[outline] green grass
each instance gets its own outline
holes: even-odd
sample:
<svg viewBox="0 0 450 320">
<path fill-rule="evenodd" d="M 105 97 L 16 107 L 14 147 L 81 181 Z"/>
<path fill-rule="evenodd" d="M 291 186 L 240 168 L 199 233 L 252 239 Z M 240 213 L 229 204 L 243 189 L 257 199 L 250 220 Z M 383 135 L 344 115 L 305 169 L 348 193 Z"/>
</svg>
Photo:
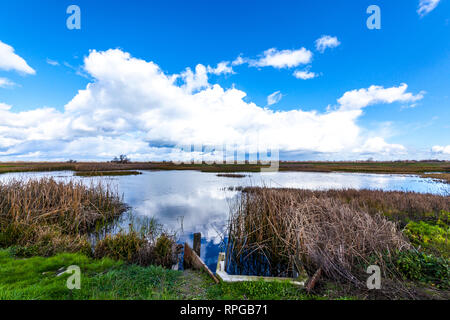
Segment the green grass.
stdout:
<svg viewBox="0 0 450 320">
<path fill-rule="evenodd" d="M 81 290 L 75 290 L 73 298 L 77 300 L 90 300 L 92 299 L 99 300 L 174 300 L 178 298 L 178 286 L 181 276 L 181 272 L 175 271 L 153 266 L 145 267 L 134 265 L 123 265 L 122 267 L 116 268 L 104 274 L 96 275 L 87 279 L 81 283 Z"/>
<path fill-rule="evenodd" d="M 99 260 L 92 259 L 80 254 L 59 254 L 50 258 L 36 257 L 21 259 L 15 257 L 11 249 L 0 250 L 0 300 L 139 300 L 174 300 L 179 299 L 196 300 L 200 299 L 263 300 L 271 299 L 275 300 L 286 299 L 291 300 L 318 299 L 322 297 L 305 294 L 304 290 L 285 282 L 246 282 L 229 284 L 225 283 L 216 284 L 204 273 L 189 270 L 185 271 L 176 271 L 153 266 L 145 267 L 134 265 L 129 265 L 106 258 Z M 57 274 L 71 265 L 78 265 L 81 270 L 81 290 L 68 290 L 65 284 L 70 274 L 64 274 L 58 277 Z"/>
<path fill-rule="evenodd" d="M 208 300 L 323 300 L 327 299 L 346 300 L 356 299 L 354 297 L 342 296 L 337 296 L 335 292 L 333 297 L 321 295 L 308 294 L 305 289 L 285 281 L 279 281 L 267 282 L 261 281 L 226 283 L 222 282 L 219 284 L 214 284 L 206 273 L 188 270 L 183 272 L 180 284 L 180 296 L 184 299 L 191 299 L 195 300 L 199 299 Z"/>
<path fill-rule="evenodd" d="M 216 300 L 312 300 L 310 299 L 316 300 L 318 297 L 312 295 L 308 295 L 305 291 L 287 282 L 266 282 L 262 281 L 248 282 L 226 283 L 210 288 L 208 292 L 208 298 Z"/>
<path fill-rule="evenodd" d="M 10 299 L 29 300 L 64 300 L 68 299 L 85 300 L 119 299 L 124 300 L 131 299 L 135 300 L 148 299 L 176 299 L 178 295 L 178 284 L 181 280 L 182 272 L 169 270 L 154 266 L 144 267 L 133 265 L 128 265 L 106 258 L 99 260 L 92 259 L 80 254 L 59 254 L 51 258 L 36 257 L 25 259 L 18 259 L 13 256 L 10 250 L 0 250 L 0 300 Z M 81 268 L 81 290 L 68 290 L 65 284 L 70 274 L 57 275 L 63 269 L 75 264 Z"/>
<path fill-rule="evenodd" d="M 420 248 L 427 253 L 443 257 L 450 260 L 450 245 L 448 237 L 450 233 L 450 225 L 439 219 L 436 223 L 434 222 L 416 221 L 410 221 L 405 228 L 404 233 L 415 247 Z M 445 214 L 449 214 L 444 212 Z"/>
<path fill-rule="evenodd" d="M 408 251 L 406 252 L 401 252 L 395 263 L 398 271 L 402 274 L 405 279 L 407 279 L 431 285 L 433 287 L 448 290 L 450 289 L 450 278 L 449 259 L 442 258 L 415 251 Z"/>
<path fill-rule="evenodd" d="M 57 277 L 58 270 L 74 265 L 78 265 L 82 271 L 82 282 L 93 275 L 121 266 L 121 262 L 115 262 L 111 259 L 93 260 L 81 254 L 60 254 L 50 258 L 36 257 L 25 259 L 17 259 L 13 257 L 10 250 L 0 250 L 0 300 L 11 299 L 29 300 L 34 299 L 42 300 L 55 299 L 72 299 L 71 291 L 66 288 L 66 280 L 70 275 L 67 274 Z"/>
</svg>

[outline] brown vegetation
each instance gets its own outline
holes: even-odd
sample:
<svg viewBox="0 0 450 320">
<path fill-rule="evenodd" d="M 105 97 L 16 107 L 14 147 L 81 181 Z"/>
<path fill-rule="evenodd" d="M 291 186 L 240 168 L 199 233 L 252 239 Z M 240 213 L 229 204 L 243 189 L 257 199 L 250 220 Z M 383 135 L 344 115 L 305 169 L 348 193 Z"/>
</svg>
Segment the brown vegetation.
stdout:
<svg viewBox="0 0 450 320">
<path fill-rule="evenodd" d="M 75 176 L 87 177 L 102 176 L 117 176 L 136 175 L 141 175 L 142 173 L 138 171 L 86 171 L 88 172 L 83 171 L 81 172 L 77 172 L 76 171 Z"/>
<path fill-rule="evenodd" d="M 401 231 L 401 227 L 396 221 L 431 219 L 448 219 L 448 215 L 440 212 L 450 210 L 450 198 L 443 196 L 426 194 L 361 190 L 347 190 L 315 191 L 288 189 L 245 188 L 230 220 L 229 243 L 227 258 L 232 272 L 264 275 L 285 276 L 299 273 L 305 270 L 311 275 L 320 268 L 329 280 L 350 282 L 364 288 L 367 277 L 366 267 L 371 264 L 380 265 L 384 277 L 395 278 L 395 271 L 392 267 L 394 258 L 397 253 L 413 248 Z"/>
<path fill-rule="evenodd" d="M 263 166 L 259 164 L 223 164 L 219 163 L 213 164 L 194 164 L 188 163 L 176 164 L 172 162 L 106 162 L 78 162 L 70 161 L 65 163 L 49 162 L 22 162 L 0 163 L 0 173 L 11 172 L 42 171 L 62 171 L 66 170 L 77 171 L 106 171 L 129 170 L 197 170 L 205 172 L 259 172 Z M 280 171 L 330 172 L 336 171 L 341 172 L 393 173 L 412 174 L 423 174 L 429 172 L 450 172 L 450 162 L 446 161 L 407 161 L 385 162 L 363 161 L 357 161 L 353 162 L 280 162 Z"/>
<path fill-rule="evenodd" d="M 450 183 L 450 173 L 434 173 L 432 174 L 423 174 L 422 177 L 426 178 L 430 178 L 441 181 L 448 183 Z"/>
<path fill-rule="evenodd" d="M 447 224 L 449 218 L 441 214 L 442 211 L 450 211 L 450 197 L 447 195 L 440 195 L 412 192 L 372 190 L 361 190 L 349 189 L 318 191 L 299 189 L 276 189 L 282 192 L 290 193 L 295 197 L 295 202 L 301 202 L 307 199 L 314 198 L 332 198 L 338 200 L 342 203 L 347 204 L 356 209 L 366 211 L 373 215 L 380 213 L 392 220 L 400 223 L 400 227 L 404 227 L 407 221 L 437 221 L 442 218 Z M 243 188 L 244 192 L 249 193 L 260 192 L 261 188 L 253 188 Z"/>
<path fill-rule="evenodd" d="M 180 251 L 180 246 L 176 244 L 175 238 L 164 233 L 158 236 L 151 234 L 140 234 L 132 230 L 127 233 L 121 233 L 114 235 L 108 235 L 96 244 L 94 256 L 99 259 L 106 257 L 144 266 L 153 265 L 160 265 L 166 268 L 171 268 L 178 260 L 178 255 Z"/>
<path fill-rule="evenodd" d="M 446 161 L 399 161 L 387 162 L 365 161 L 343 162 L 280 162 L 280 171 L 299 171 L 334 172 L 353 172 L 376 173 L 409 174 L 420 174 L 428 172 L 450 172 L 450 162 Z"/>
<path fill-rule="evenodd" d="M 115 259 L 142 265 L 161 265 L 170 268 L 177 260 L 178 248 L 174 238 L 164 233 L 159 225 L 153 221 L 149 221 L 144 225 L 139 233 L 134 231 L 131 224 L 131 229 L 128 233 L 120 232 L 114 235 L 108 234 L 108 227 L 112 221 L 128 209 L 120 197 L 107 186 L 100 184 L 93 184 L 89 187 L 84 185 L 80 182 L 58 182 L 53 179 L 44 178 L 39 180 L 13 180 L 5 184 L 0 184 L 0 247 L 15 247 L 15 251 L 21 256 L 49 256 L 62 252 L 81 252 L 97 258 L 109 257 Z M 94 233 L 100 235 L 100 230 L 103 238 L 97 242 L 93 251 L 89 240 L 89 234 Z"/>
<path fill-rule="evenodd" d="M 222 177 L 235 178 L 244 178 L 247 176 L 243 174 L 235 174 L 229 173 L 227 174 L 217 174 L 218 177 Z"/>
<path fill-rule="evenodd" d="M 44 179 L 27 181 L 13 180 L 5 184 L 0 184 L 0 246 L 4 247 L 13 246 L 19 246 L 26 247 L 41 255 L 50 255 L 56 252 L 67 251 L 73 252 L 80 251 L 89 251 L 90 246 L 86 236 L 89 231 L 112 220 L 127 209 L 117 194 L 101 184 L 88 187 L 79 182 L 70 182 L 66 183 L 44 178 Z"/>
</svg>

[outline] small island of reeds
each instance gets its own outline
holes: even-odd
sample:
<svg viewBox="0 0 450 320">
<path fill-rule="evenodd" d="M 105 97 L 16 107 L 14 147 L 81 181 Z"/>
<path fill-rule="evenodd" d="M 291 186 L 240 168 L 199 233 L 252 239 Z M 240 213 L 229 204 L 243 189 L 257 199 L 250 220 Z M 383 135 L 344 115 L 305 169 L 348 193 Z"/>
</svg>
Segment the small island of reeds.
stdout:
<svg viewBox="0 0 450 320">
<path fill-rule="evenodd" d="M 244 178 L 247 176 L 244 174 L 239 174 L 227 173 L 223 173 L 221 174 L 217 174 L 218 177 L 236 178 Z"/>
<path fill-rule="evenodd" d="M 135 171 L 83 171 L 74 173 L 75 176 L 86 177 L 105 176 L 118 176 L 137 175 L 141 175 L 142 173 L 143 172 Z"/>
</svg>

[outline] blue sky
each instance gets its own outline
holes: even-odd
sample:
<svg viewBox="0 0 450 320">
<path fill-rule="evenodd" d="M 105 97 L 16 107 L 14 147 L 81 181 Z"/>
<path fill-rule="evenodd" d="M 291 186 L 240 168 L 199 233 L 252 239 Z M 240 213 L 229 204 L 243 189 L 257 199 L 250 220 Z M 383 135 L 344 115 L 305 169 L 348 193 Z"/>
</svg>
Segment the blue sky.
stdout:
<svg viewBox="0 0 450 320">
<path fill-rule="evenodd" d="M 218 144 L 243 135 L 259 135 L 279 147 L 283 158 L 304 160 L 379 159 L 397 159 L 450 158 L 450 26 L 449 22 L 450 2 L 446 0 L 352 1 L 96 1 L 26 0 L 10 1 L 0 0 L 0 42 L 14 49 L 14 54 L 23 59 L 32 72 L 0 63 L 0 104 L 4 105 L 0 121 L 0 160 L 62 160 L 68 157 L 95 160 L 107 159 L 122 149 L 136 159 L 164 159 L 169 151 L 161 146 L 185 143 Z M 66 8 L 73 3 L 81 8 L 81 30 L 68 30 Z M 368 5 L 377 4 L 381 10 L 381 30 L 369 30 L 366 25 Z M 352 100 L 352 108 L 344 107 L 337 100 L 354 90 L 362 90 L 351 99 L 373 99 L 363 106 Z M 152 63 L 158 67 L 158 71 L 131 72 L 133 58 L 144 63 Z M 334 39 L 335 44 L 320 51 L 315 42 L 324 36 Z M 160 72 L 167 77 L 177 76 L 173 86 L 184 90 L 185 98 L 161 77 Z M 161 87 L 168 92 L 156 99 L 153 91 Z M 223 98 L 234 94 L 240 97 L 233 107 L 226 105 L 235 98 Z M 167 98 L 178 94 L 187 103 L 171 101 Z M 139 97 L 131 107 L 128 95 L 134 93 Z M 296 78 L 294 72 L 309 74 L 311 79 Z M 229 68 L 220 73 L 216 66 L 222 62 Z M 213 90 L 215 84 L 224 90 L 223 97 Z M 278 98 L 268 105 L 268 96 L 275 93 Z M 217 112 L 208 112 L 209 104 L 217 105 Z M 205 74 L 195 69 L 200 64 L 206 68 Z M 187 67 L 193 72 L 193 79 L 188 80 Z M 232 119 L 218 120 L 228 113 Z M 97 64 L 112 70 L 99 70 Z M 235 63 L 240 55 L 244 63 Z M 179 116 L 187 112 L 192 118 Z M 114 117 L 117 127 L 111 128 Z M 91 98 L 82 99 L 83 92 Z M 142 82 L 154 87 L 143 87 Z"/>
</svg>

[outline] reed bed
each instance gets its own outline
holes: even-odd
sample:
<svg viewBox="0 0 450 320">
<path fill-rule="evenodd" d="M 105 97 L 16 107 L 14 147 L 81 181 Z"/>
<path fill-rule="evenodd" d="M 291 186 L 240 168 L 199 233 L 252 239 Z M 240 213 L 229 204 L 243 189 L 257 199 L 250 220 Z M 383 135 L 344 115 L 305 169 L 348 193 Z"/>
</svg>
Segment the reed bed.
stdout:
<svg viewBox="0 0 450 320">
<path fill-rule="evenodd" d="M 434 173 L 430 174 L 423 174 L 422 177 L 427 178 L 429 178 L 440 181 L 450 184 L 450 173 Z"/>
<path fill-rule="evenodd" d="M 277 189 L 277 191 L 290 193 L 295 196 L 296 202 L 301 202 L 307 199 L 314 198 L 330 198 L 335 199 L 342 203 L 345 203 L 358 210 L 363 210 L 373 215 L 379 213 L 385 216 L 389 219 L 399 223 L 400 227 L 404 227 L 407 221 L 437 221 L 440 219 L 447 223 L 450 223 L 448 215 L 442 215 L 443 211 L 450 212 L 450 198 L 448 192 L 440 195 L 425 193 L 393 191 L 344 189 L 336 190 L 317 191 L 309 190 Z M 258 192 L 259 188 L 248 187 L 240 189 L 247 193 Z"/>
<path fill-rule="evenodd" d="M 86 177 L 105 176 L 123 176 L 136 175 L 140 175 L 143 173 L 139 171 L 79 171 L 74 173 L 75 176 Z"/>
<path fill-rule="evenodd" d="M 248 175 L 242 174 L 236 174 L 230 173 L 226 173 L 224 174 L 217 174 L 218 177 L 236 178 L 244 178 Z"/>
<path fill-rule="evenodd" d="M 320 268 L 329 279 L 349 282 L 363 287 L 367 278 L 366 267 L 372 263 L 380 266 L 384 276 L 393 276 L 388 263 L 397 253 L 413 248 L 400 229 L 399 222 L 411 218 L 420 219 L 424 218 L 437 219 L 442 210 L 449 210 L 450 204 L 448 197 L 413 193 L 346 190 L 316 191 L 287 189 L 245 188 L 236 204 L 230 219 L 227 259 L 231 272 L 261 275 L 282 276 L 292 276 L 305 271 L 310 275 Z M 393 221 L 388 220 L 386 216 L 390 217 Z"/>
<path fill-rule="evenodd" d="M 88 251 L 90 246 L 87 240 L 87 234 L 91 231 L 102 226 L 122 214 L 127 208 L 117 193 L 100 183 L 89 187 L 79 182 L 72 181 L 66 182 L 59 182 L 51 178 L 44 178 L 37 180 L 13 180 L 0 185 L 0 246 L 6 247 L 11 246 L 19 246 L 34 249 L 38 255 L 50 255 L 60 251 Z"/>
</svg>

